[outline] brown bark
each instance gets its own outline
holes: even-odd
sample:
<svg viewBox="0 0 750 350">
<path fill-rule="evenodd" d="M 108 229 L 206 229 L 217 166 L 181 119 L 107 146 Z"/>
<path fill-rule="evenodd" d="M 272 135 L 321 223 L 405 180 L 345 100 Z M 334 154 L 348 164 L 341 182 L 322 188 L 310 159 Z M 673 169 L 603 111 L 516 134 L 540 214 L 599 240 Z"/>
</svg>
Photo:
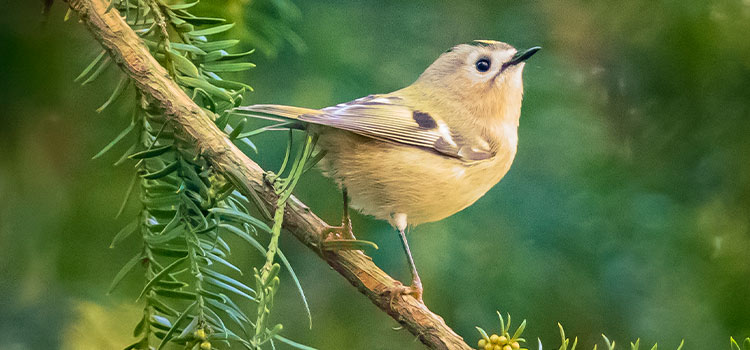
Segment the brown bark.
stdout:
<svg viewBox="0 0 750 350">
<path fill-rule="evenodd" d="M 278 199 L 272 188 L 263 181 L 263 169 L 241 152 L 215 125 L 208 115 L 186 95 L 183 91 L 169 76 L 166 71 L 152 56 L 147 48 L 119 15 L 117 11 L 106 12 L 107 4 L 104 0 L 68 0 L 69 5 L 87 26 L 95 39 L 101 43 L 111 56 L 132 80 L 140 91 L 154 102 L 168 118 L 176 122 L 183 138 L 193 143 L 202 154 L 219 172 L 230 175 L 243 183 L 245 187 L 258 193 L 266 206 L 271 209 Z M 373 263 L 370 257 L 359 251 L 324 252 L 321 257 L 369 299 L 432 349 L 472 349 L 452 329 L 448 327 L 440 316 L 432 312 L 421 302 L 410 296 L 392 296 L 392 292 L 400 283 L 392 278 Z M 303 243 L 319 254 L 320 233 L 328 226 L 295 197 L 291 197 L 286 208 L 284 227 Z"/>
</svg>

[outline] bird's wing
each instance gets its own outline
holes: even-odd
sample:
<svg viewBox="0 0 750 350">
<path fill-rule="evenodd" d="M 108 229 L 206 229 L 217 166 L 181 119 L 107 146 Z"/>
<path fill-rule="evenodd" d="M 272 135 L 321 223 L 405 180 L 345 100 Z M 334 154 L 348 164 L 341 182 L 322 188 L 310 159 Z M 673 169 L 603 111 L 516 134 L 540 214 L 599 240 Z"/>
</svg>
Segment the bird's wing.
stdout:
<svg viewBox="0 0 750 350">
<path fill-rule="evenodd" d="M 318 110 L 278 105 L 257 105 L 237 108 L 240 110 L 253 113 L 260 113 L 312 123 L 349 131 L 360 135 L 384 141 L 409 145 L 431 149 L 443 154 L 469 162 L 479 161 L 491 158 L 494 154 L 485 140 L 468 140 L 449 128 L 447 124 L 437 116 L 408 106 L 401 97 L 384 95 L 371 95 L 350 102 Z"/>
</svg>

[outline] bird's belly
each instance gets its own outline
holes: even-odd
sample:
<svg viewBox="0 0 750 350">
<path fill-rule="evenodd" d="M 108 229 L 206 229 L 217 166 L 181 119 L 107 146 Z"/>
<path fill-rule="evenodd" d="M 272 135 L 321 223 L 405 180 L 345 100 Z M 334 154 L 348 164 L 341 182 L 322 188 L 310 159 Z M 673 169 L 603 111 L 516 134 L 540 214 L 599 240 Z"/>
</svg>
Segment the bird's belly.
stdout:
<svg viewBox="0 0 750 350">
<path fill-rule="evenodd" d="M 351 207 L 380 219 L 391 221 L 393 214 L 400 213 L 406 214 L 408 223 L 412 225 L 440 220 L 471 205 L 497 183 L 507 172 L 515 155 L 515 148 L 499 152 L 495 158 L 469 165 L 458 160 L 425 149 L 383 142 L 340 131 L 335 131 L 321 135 L 320 146 L 328 152 L 320 165 L 326 174 L 348 189 Z"/>
</svg>

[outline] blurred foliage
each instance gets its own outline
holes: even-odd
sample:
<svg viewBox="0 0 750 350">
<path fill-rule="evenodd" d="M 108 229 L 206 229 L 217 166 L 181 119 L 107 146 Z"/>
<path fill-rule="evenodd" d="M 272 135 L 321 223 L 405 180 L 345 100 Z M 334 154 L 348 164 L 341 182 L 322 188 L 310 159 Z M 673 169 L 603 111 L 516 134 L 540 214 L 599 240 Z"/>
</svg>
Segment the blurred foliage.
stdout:
<svg viewBox="0 0 750 350">
<path fill-rule="evenodd" d="M 481 38 L 506 41 L 517 47 L 544 46 L 525 68 L 525 94 L 517 160 L 504 180 L 474 205 L 446 220 L 413 228 L 409 237 L 425 288 L 425 302 L 468 340 L 477 340 L 475 326 L 497 322 L 489 311 L 500 308 L 528 321 L 526 332 L 551 345 L 559 339 L 557 321 L 579 338 L 578 348 L 590 349 L 603 332 L 624 344 L 636 338 L 674 350 L 684 337 L 686 349 L 723 349 L 730 334 L 740 339 L 750 334 L 750 162 L 750 40 L 750 3 L 742 0 L 676 1 L 455 2 L 322 0 L 298 2 L 302 20 L 289 26 L 309 48 L 302 53 L 287 43 L 273 59 L 256 58 L 259 69 L 235 78 L 252 82 L 257 91 L 243 101 L 323 107 L 373 93 L 393 91 L 412 82 L 430 62 L 452 45 Z M 110 117 L 94 114 L 119 81 L 112 71 L 103 72 L 92 88 L 78 89 L 71 83 L 98 47 L 81 25 L 60 23 L 65 9 L 57 2 L 45 24 L 38 15 L 41 4 L 25 1 L 21 6 L 3 11 L 0 34 L 3 51 L 0 67 L 5 102 L 0 131 L 0 329 L 0 349 L 58 348 L 77 339 L 69 330 L 82 320 L 75 311 L 80 299 L 106 306 L 130 301 L 141 289 L 136 281 L 125 281 L 115 297 L 104 298 L 109 280 L 137 246 L 128 241 L 118 250 L 104 249 L 125 220 L 112 220 L 131 175 L 109 166 L 114 158 L 90 162 L 90 157 L 120 131 Z M 310 332 L 294 289 L 280 290 L 275 312 L 296 340 L 323 349 L 419 349 L 422 345 L 405 331 L 392 331 L 393 323 L 308 250 L 283 234 L 280 242 L 304 286 L 314 318 Z M 396 233 L 385 223 L 354 214 L 352 223 L 358 236 L 378 243 L 375 262 L 397 278 L 409 278 Z M 301 178 L 296 194 L 328 222 L 340 221 L 340 195 L 331 182 L 312 172 Z M 252 140 L 264 151 L 254 158 L 267 169 L 277 169 L 284 154 L 284 135 L 267 134 Z M 212 10 L 231 19 L 246 18 L 246 4 L 237 0 L 215 3 Z M 234 251 L 239 267 L 263 263 L 254 252 Z M 109 113 L 126 113 L 125 108 L 113 104 Z"/>
<path fill-rule="evenodd" d="M 275 296 L 280 286 L 278 257 L 288 269 L 302 296 L 309 320 L 309 308 L 297 278 L 278 246 L 286 202 L 303 172 L 318 139 L 308 135 L 304 148 L 290 164 L 288 176 L 274 181 L 279 198 L 273 219 L 264 206 L 254 206 L 257 195 L 230 174 L 219 174 L 189 140 L 183 140 L 174 124 L 149 97 L 136 91 L 129 125 L 92 158 L 97 160 L 123 140 L 131 139 L 131 145 L 114 165 L 134 161 L 134 176 L 117 216 L 124 211 L 134 187 L 138 187 L 139 210 L 130 222 L 115 235 L 109 247 L 113 248 L 135 234 L 142 239 L 142 245 L 115 276 L 109 291 L 114 290 L 139 264 L 145 269 L 144 285 L 136 300 L 144 303 L 142 317 L 131 334 L 137 338 L 124 350 L 175 348 L 210 350 L 239 344 L 248 349 L 275 348 L 274 340 L 299 348 L 310 349 L 280 336 L 283 324 L 270 321 Z M 245 136 L 264 132 L 264 128 L 244 133 L 245 120 L 229 126 L 229 109 L 240 105 L 243 93 L 252 89 L 249 85 L 221 78 L 224 73 L 245 71 L 256 65 L 242 61 L 255 50 L 233 54 L 226 51 L 240 43 L 235 39 L 213 39 L 235 26 L 221 17 L 196 16 L 192 11 L 199 2 L 181 3 L 166 3 L 159 0 L 111 0 L 108 11 L 116 11 L 147 46 L 153 56 L 177 84 L 233 142 L 242 142 L 257 152 L 257 148 Z M 253 288 L 236 278 L 249 273 L 249 267 L 242 269 L 232 263 L 231 248 L 227 241 L 233 235 L 245 241 L 238 248 L 254 248 L 265 257 L 264 265 L 253 268 Z M 103 50 L 74 80 L 84 85 L 93 82 L 108 68 L 113 59 Z M 127 91 L 131 79 L 123 73 L 110 97 L 96 112 L 102 112 Z M 269 244 L 261 244 L 259 231 L 270 234 Z M 257 310 L 252 322 L 247 310 Z M 273 220 L 273 229 L 265 223 L 264 219 Z M 288 156 L 292 153 L 290 133 Z M 257 208 L 261 215 L 250 213 Z"/>
</svg>

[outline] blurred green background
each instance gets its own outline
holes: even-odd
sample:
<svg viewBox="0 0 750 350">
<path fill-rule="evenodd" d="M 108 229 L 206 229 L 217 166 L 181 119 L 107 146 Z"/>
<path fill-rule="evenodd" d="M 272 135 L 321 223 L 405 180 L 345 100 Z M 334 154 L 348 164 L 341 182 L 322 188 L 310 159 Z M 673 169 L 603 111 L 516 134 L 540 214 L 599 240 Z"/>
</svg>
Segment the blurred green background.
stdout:
<svg viewBox="0 0 750 350">
<path fill-rule="evenodd" d="M 545 48 L 525 66 L 525 92 L 518 155 L 508 176 L 476 204 L 446 220 L 413 228 L 409 240 L 425 286 L 425 302 L 472 345 L 479 338 L 474 326 L 497 331 L 496 309 L 529 321 L 526 334 L 535 349 L 537 335 L 549 349 L 558 345 L 557 321 L 588 350 L 603 332 L 623 345 L 636 337 L 672 350 L 684 337 L 687 349 L 728 349 L 728 338 L 750 336 L 750 4 L 745 0 L 690 1 L 380 1 L 299 1 L 300 19 L 290 25 L 302 41 L 279 45 L 275 56 L 269 47 L 251 59 L 259 66 L 240 78 L 256 87 L 245 103 L 278 103 L 320 108 L 370 94 L 395 90 L 412 82 L 443 50 L 474 39 L 497 39 L 521 48 L 539 45 Z M 128 166 L 113 168 L 117 153 L 95 161 L 89 159 L 127 124 L 125 100 L 101 115 L 94 112 L 116 84 L 115 68 L 91 85 L 82 88 L 72 81 L 101 48 L 75 20 L 63 23 L 64 3 L 57 2 L 45 21 L 38 1 L 23 1 L 12 7 L 4 2 L 0 22 L 0 83 L 4 100 L 0 128 L 0 349 L 107 348 L 124 345 L 139 316 L 134 300 L 143 282 L 133 273 L 113 296 L 104 295 L 111 279 L 139 245 L 133 240 L 114 250 L 106 249 L 112 237 L 136 209 L 133 205 L 121 219 L 113 219 L 133 171 Z M 314 327 L 309 331 L 302 305 L 287 277 L 274 316 L 284 322 L 286 336 L 321 349 L 422 349 L 422 344 L 374 306 L 301 244 L 284 234 L 282 244 L 301 279 L 311 305 Z M 408 272 L 396 233 L 386 224 L 357 214 L 352 221 L 359 237 L 375 241 L 382 249 L 371 253 L 376 263 L 397 278 L 408 280 Z M 315 172 L 305 175 L 296 194 L 323 218 L 335 224 L 340 218 L 340 195 L 332 183 Z M 258 138 L 261 155 L 251 155 L 264 167 L 275 170 L 283 154 L 282 135 Z M 245 2 L 204 0 L 215 12 L 253 24 Z M 257 261 L 252 252 L 233 250 L 240 267 Z M 248 35 L 239 28 L 229 35 Z"/>
</svg>

